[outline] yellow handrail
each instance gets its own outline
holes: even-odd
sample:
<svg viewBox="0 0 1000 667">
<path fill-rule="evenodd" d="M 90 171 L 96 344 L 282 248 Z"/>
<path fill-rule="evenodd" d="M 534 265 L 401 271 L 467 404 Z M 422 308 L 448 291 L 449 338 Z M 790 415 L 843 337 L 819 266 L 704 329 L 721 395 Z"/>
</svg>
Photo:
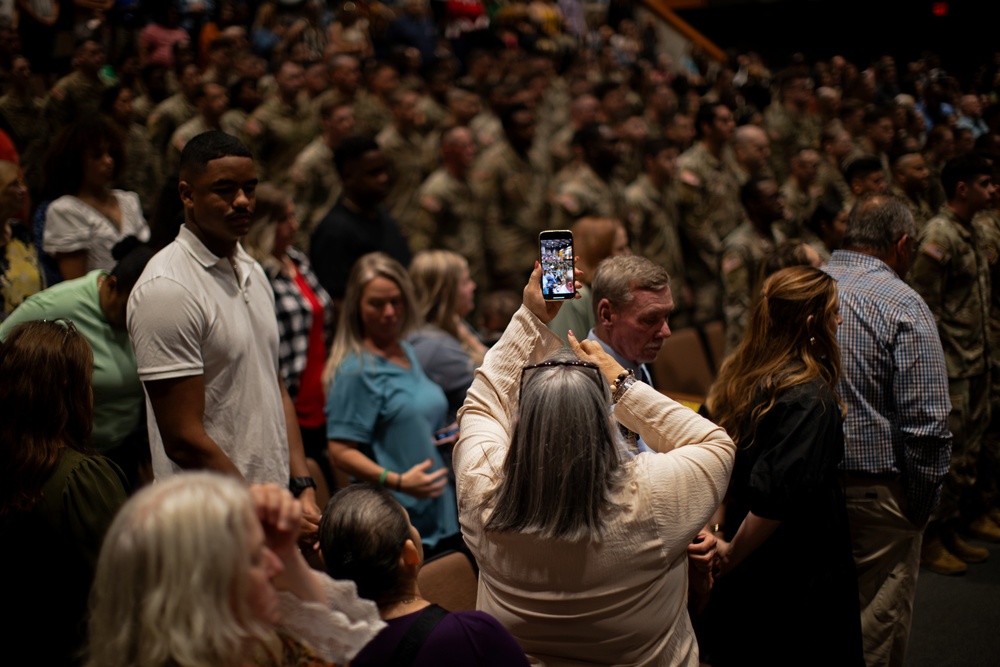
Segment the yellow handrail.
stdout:
<svg viewBox="0 0 1000 667">
<path fill-rule="evenodd" d="M 725 62 L 727 58 L 723 50 L 716 45 L 696 29 L 676 14 L 673 10 L 666 6 L 665 0 L 640 0 L 642 4 L 689 40 L 699 46 L 711 57 L 720 62 Z"/>
</svg>

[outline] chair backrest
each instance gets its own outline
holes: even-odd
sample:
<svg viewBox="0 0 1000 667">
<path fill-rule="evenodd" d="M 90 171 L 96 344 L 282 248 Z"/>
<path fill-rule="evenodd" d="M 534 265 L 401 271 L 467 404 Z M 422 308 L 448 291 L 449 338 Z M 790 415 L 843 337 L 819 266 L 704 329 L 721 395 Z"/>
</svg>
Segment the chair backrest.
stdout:
<svg viewBox="0 0 1000 667">
<path fill-rule="evenodd" d="M 477 576 L 468 556 L 458 551 L 444 553 L 425 562 L 418 574 L 417 581 L 422 597 L 430 602 L 434 603 L 451 612 L 476 610 L 478 584 Z"/>
<path fill-rule="evenodd" d="M 666 339 L 653 365 L 653 375 L 656 389 L 668 395 L 677 394 L 684 394 L 690 397 L 699 397 L 703 400 L 710 388 L 713 381 L 712 369 L 698 330 L 692 327 L 673 331 L 670 337 Z"/>
<path fill-rule="evenodd" d="M 702 327 L 702 332 L 711 358 L 713 370 L 716 374 L 725 359 L 725 344 L 724 323 L 720 320 L 705 323 Z"/>
</svg>

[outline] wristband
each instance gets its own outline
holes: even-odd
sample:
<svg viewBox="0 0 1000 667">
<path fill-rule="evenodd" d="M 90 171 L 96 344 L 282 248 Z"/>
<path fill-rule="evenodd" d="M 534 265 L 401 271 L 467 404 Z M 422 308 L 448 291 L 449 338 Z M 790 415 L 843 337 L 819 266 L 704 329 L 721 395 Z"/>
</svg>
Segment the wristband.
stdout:
<svg viewBox="0 0 1000 667">
<path fill-rule="evenodd" d="M 289 489 L 293 496 L 297 498 L 308 488 L 316 489 L 316 481 L 311 477 L 306 476 L 302 477 L 291 477 L 289 484 Z"/>
<path fill-rule="evenodd" d="M 384 468 L 379 478 L 378 482 L 380 486 L 384 487 L 387 477 L 390 472 L 388 468 Z"/>
</svg>

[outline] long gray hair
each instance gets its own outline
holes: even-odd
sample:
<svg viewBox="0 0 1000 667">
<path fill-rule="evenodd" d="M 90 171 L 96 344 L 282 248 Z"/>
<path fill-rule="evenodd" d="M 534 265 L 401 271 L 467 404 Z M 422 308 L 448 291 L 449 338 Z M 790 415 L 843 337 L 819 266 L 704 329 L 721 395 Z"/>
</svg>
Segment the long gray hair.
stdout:
<svg viewBox="0 0 1000 667">
<path fill-rule="evenodd" d="M 539 533 L 542 537 L 575 540 L 583 538 L 597 539 L 601 536 L 606 512 L 614 507 L 609 498 L 622 482 L 621 454 L 624 444 L 609 415 L 610 395 L 608 386 L 597 369 L 568 365 L 555 365 L 525 371 L 512 442 L 504 462 L 501 482 L 484 500 L 493 509 L 485 528 L 490 531 Z M 562 362 L 576 360 L 569 351 L 560 351 L 549 357 L 549 361 Z"/>
</svg>

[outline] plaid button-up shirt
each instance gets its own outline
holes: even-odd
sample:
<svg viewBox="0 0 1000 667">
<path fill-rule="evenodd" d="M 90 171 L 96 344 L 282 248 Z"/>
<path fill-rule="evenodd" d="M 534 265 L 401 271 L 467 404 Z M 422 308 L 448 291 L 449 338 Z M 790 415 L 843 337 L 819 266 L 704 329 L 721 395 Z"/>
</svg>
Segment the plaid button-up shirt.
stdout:
<svg viewBox="0 0 1000 667">
<path fill-rule="evenodd" d="M 838 333 L 842 356 L 842 375 L 837 388 L 848 409 L 844 426 L 846 449 L 841 470 L 874 475 L 900 475 L 906 490 L 910 519 L 917 523 L 926 520 L 938 502 L 941 482 L 949 467 L 951 444 L 948 416 L 951 409 L 947 374 L 940 340 L 933 316 L 923 299 L 900 279 L 888 265 L 871 255 L 838 249 L 825 269 L 837 282 L 843 321 Z"/>
</svg>

